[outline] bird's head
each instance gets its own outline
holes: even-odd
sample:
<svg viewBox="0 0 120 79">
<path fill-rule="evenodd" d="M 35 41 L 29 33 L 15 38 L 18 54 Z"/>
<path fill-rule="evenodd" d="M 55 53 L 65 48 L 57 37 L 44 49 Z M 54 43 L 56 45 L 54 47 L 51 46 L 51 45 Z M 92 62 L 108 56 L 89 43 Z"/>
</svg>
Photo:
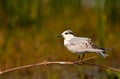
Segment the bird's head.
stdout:
<svg viewBox="0 0 120 79">
<path fill-rule="evenodd" d="M 63 37 L 67 39 L 68 37 L 68 39 L 74 36 L 72 31 L 71 30 L 67 30 L 65 31 L 60 35 L 56 36 L 59 37 Z"/>
</svg>

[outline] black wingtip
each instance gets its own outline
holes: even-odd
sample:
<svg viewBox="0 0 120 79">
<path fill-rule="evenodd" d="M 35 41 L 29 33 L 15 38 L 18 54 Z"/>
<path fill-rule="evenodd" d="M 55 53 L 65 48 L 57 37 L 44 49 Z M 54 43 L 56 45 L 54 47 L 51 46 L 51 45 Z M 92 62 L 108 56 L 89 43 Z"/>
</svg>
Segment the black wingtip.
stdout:
<svg viewBox="0 0 120 79">
<path fill-rule="evenodd" d="M 113 48 L 101 48 L 99 49 L 106 50 L 113 50 Z"/>
</svg>

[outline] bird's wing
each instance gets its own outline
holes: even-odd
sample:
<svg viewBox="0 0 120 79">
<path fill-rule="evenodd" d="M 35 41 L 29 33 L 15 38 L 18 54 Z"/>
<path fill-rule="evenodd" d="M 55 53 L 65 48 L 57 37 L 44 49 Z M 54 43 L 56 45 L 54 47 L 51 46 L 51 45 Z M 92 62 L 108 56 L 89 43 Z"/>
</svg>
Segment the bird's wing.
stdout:
<svg viewBox="0 0 120 79">
<path fill-rule="evenodd" d="M 90 38 L 78 37 L 74 37 L 76 38 L 73 38 L 70 40 L 69 41 L 71 45 L 75 45 L 78 49 L 83 49 L 90 48 L 94 48 L 95 46 L 93 42 L 92 42 Z"/>
</svg>

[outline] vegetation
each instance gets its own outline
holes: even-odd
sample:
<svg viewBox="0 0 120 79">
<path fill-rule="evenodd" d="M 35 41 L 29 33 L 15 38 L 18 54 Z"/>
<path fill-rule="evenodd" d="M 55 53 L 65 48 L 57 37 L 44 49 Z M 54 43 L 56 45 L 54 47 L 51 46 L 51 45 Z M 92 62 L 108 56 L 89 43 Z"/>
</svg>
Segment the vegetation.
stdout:
<svg viewBox="0 0 120 79">
<path fill-rule="evenodd" d="M 120 46 L 119 42 L 120 38 L 119 27 L 120 23 L 120 1 L 118 0 L 99 0 L 101 1 L 95 0 L 90 0 L 92 1 L 86 0 L 23 0 L 25 1 L 19 0 L 1 0 L 0 3 L 0 71 L 28 64 L 40 62 L 45 60 L 54 61 L 60 60 L 62 61 L 66 60 L 67 61 L 74 61 L 77 59 L 77 55 L 70 52 L 66 50 L 63 45 L 63 39 L 59 39 L 55 36 L 60 33 L 67 29 L 70 29 L 74 31 L 77 36 L 83 36 L 92 38 L 94 42 L 102 47 L 111 48 L 113 48 L 112 52 L 108 52 L 109 55 L 110 56 L 104 59 L 98 59 L 93 63 L 99 63 L 106 66 L 111 66 L 117 68 L 119 68 L 120 64 L 118 60 L 120 60 L 119 48 Z M 97 67 L 83 66 L 79 66 L 65 65 L 67 66 L 53 65 L 55 66 L 50 66 L 36 67 L 28 69 L 21 70 L 6 74 L 0 76 L 0 79 L 35 79 L 72 79 L 74 78 L 79 79 L 77 78 L 85 79 L 89 78 L 106 79 L 116 79 L 120 78 L 120 74 L 116 72 L 108 70 L 103 70 Z M 95 55 L 96 54 L 86 54 L 86 58 Z M 101 62 L 98 61 L 103 61 Z"/>
</svg>

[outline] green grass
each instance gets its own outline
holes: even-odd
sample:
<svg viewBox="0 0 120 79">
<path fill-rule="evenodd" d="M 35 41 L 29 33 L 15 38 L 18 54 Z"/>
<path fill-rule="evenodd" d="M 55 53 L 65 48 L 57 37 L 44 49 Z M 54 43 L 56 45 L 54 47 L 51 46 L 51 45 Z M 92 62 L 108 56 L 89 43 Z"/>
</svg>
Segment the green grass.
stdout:
<svg viewBox="0 0 120 79">
<path fill-rule="evenodd" d="M 28 0 L 23 1 L 19 0 L 13 1 L 9 1 L 9 0 L 6 2 L 2 1 L 0 4 L 2 4 L 1 6 L 0 15 L 2 18 L 0 21 L 0 69 L 3 70 L 19 66 L 35 63 L 40 62 L 45 60 L 54 61 L 61 60 L 72 61 L 76 60 L 77 56 L 76 54 L 73 54 L 66 49 L 63 44 L 63 40 L 61 37 L 60 39 L 56 38 L 56 34 L 57 35 L 64 31 L 64 30 L 69 29 L 73 30 L 77 36 L 84 36 L 92 38 L 95 43 L 100 46 L 108 48 L 110 47 L 114 47 L 116 49 L 107 54 L 111 55 L 105 59 L 100 59 L 101 61 L 105 61 L 99 64 L 118 66 L 119 62 L 118 61 L 120 57 L 119 52 L 119 46 L 120 48 L 119 39 L 120 39 L 119 32 L 119 22 L 114 25 L 114 28 L 112 24 L 108 22 L 110 20 L 108 16 L 108 13 L 106 13 L 106 9 L 102 10 L 100 10 L 99 4 L 100 6 L 99 0 L 97 3 L 96 1 L 96 5 L 94 8 L 84 7 L 80 5 L 81 4 L 77 2 L 77 0 L 73 1 L 65 0 L 58 1 L 60 0 L 51 0 L 45 3 L 41 1 L 35 2 L 33 0 L 27 1 Z M 88 72 L 86 68 L 90 69 L 90 73 L 94 68 L 83 66 L 77 67 L 79 66 L 60 66 L 56 65 L 54 66 L 42 67 L 38 67 L 22 70 L 9 73 L 1 76 L 0 79 L 5 79 L 9 78 L 18 79 L 39 79 L 43 78 L 48 79 L 54 79 L 59 78 L 57 79 L 76 78 L 80 78 L 85 79 L 85 76 L 89 76 Z M 98 79 L 101 78 L 106 79 L 104 78 L 109 78 L 109 73 L 114 79 L 114 73 L 117 77 L 118 76 L 120 75 L 111 71 L 104 71 L 103 69 L 101 73 L 98 68 L 97 73 L 102 75 L 97 75 Z M 92 55 L 97 55 L 95 54 L 87 54 L 86 58 Z"/>
</svg>

